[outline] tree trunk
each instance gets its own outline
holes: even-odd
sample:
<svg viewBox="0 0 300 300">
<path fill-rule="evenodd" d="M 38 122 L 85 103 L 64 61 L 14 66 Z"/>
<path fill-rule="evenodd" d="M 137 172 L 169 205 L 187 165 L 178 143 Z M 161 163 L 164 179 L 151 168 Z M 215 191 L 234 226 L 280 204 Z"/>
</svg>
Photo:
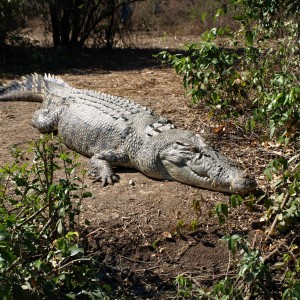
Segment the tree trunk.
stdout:
<svg viewBox="0 0 300 300">
<path fill-rule="evenodd" d="M 71 31 L 70 43 L 72 46 L 73 47 L 81 47 L 79 43 L 80 34 L 82 29 L 81 27 L 83 26 L 82 21 L 82 19 L 85 19 L 85 14 L 83 14 L 83 10 L 79 7 L 85 4 L 84 3 L 83 0 L 75 0 L 75 6 L 71 16 L 72 32 Z"/>
<path fill-rule="evenodd" d="M 71 27 L 70 12 L 71 8 L 67 6 L 64 6 L 63 13 L 60 26 L 61 26 L 61 46 L 66 47 L 69 45 L 70 39 Z"/>
<path fill-rule="evenodd" d="M 49 5 L 50 19 L 51 17 L 52 32 L 53 44 L 54 48 L 58 48 L 61 44 L 61 34 L 60 30 L 61 26 L 60 27 L 61 20 L 60 13 L 61 13 L 59 5 L 55 2 L 50 2 Z"/>
<path fill-rule="evenodd" d="M 111 48 L 113 47 L 115 36 L 121 21 L 119 19 L 120 11 L 130 4 L 143 0 L 60 0 L 52 0 L 48 2 L 51 20 L 53 41 L 54 49 L 62 46 L 68 48 L 82 48 L 94 29 L 102 22 L 108 21 L 105 29 L 106 47 Z"/>
</svg>

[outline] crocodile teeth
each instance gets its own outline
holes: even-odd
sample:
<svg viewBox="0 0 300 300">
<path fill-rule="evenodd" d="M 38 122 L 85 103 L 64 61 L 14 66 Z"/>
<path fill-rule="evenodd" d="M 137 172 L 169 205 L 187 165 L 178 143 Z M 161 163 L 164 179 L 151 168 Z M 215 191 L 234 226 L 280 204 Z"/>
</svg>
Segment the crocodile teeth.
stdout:
<svg viewBox="0 0 300 300">
<path fill-rule="evenodd" d="M 199 175 L 193 171 L 191 170 L 193 177 L 194 177 L 203 181 L 209 182 L 210 181 L 211 181 L 210 177 L 203 175 L 204 176 Z"/>
</svg>

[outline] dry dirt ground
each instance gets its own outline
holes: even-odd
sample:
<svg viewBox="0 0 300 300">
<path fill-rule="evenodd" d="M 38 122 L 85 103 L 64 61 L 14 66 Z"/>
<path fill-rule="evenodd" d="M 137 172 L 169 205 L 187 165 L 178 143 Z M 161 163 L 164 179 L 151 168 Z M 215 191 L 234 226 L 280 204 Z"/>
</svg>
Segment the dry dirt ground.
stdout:
<svg viewBox="0 0 300 300">
<path fill-rule="evenodd" d="M 187 186 L 177 182 L 160 181 L 151 179 L 136 171 L 127 169 L 116 169 L 121 181 L 115 185 L 101 188 L 100 184 L 87 179 L 88 189 L 94 196 L 84 201 L 82 216 L 92 223 L 87 229 L 89 233 L 90 250 L 102 256 L 108 272 L 114 277 L 110 283 L 115 289 L 114 283 L 122 284 L 123 291 L 131 299 L 171 299 L 177 294 L 173 283 L 174 277 L 180 274 L 193 277 L 195 283 L 203 287 L 209 287 L 216 280 L 221 278 L 227 271 L 228 253 L 226 244 L 219 239 L 227 233 L 236 233 L 255 234 L 254 223 L 256 215 L 242 207 L 237 209 L 231 214 L 230 219 L 224 226 L 220 226 L 216 217 L 212 213 L 216 204 L 221 202 L 228 203 L 229 195 Z M 212 140 L 216 147 L 239 164 L 243 168 L 257 177 L 260 185 L 261 172 L 263 168 L 254 142 L 224 128 L 221 134 L 215 135 L 214 124 L 201 111 L 191 107 L 189 98 L 185 96 L 179 77 L 175 75 L 172 69 L 163 67 L 152 55 L 156 50 L 119 50 L 109 54 L 101 51 L 84 53 L 73 59 L 73 65 L 67 63 L 56 73 L 73 86 L 79 88 L 86 88 L 128 98 L 151 108 L 158 113 L 170 119 L 180 128 L 193 130 Z M 40 105 L 35 103 L 14 102 L 1 102 L 0 107 L 0 166 L 10 159 L 10 146 L 27 147 L 27 143 L 38 138 L 40 133 L 29 124 L 33 113 Z M 192 204 L 195 199 L 200 200 L 201 206 L 200 214 L 196 214 Z M 80 156 L 81 168 L 87 168 L 87 158 Z M 197 220 L 198 226 L 194 231 L 188 226 L 193 220 Z M 185 225 L 180 234 L 176 231 L 181 220 Z M 1 78 L 2 83 L 7 82 L 7 78 Z"/>
</svg>

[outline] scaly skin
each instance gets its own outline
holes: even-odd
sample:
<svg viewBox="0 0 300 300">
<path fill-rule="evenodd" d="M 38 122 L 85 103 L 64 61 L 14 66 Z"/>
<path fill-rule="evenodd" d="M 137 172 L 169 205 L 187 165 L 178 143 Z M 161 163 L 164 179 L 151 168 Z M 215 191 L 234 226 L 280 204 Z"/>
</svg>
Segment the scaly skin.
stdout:
<svg viewBox="0 0 300 300">
<path fill-rule="evenodd" d="M 43 133 L 57 131 L 66 145 L 73 150 L 91 158 L 90 163 L 90 171 L 97 179 L 102 181 L 102 185 L 111 184 L 119 180 L 111 168 L 115 166 L 133 167 L 152 178 L 174 180 L 190 185 L 218 191 L 234 193 L 246 193 L 256 188 L 255 180 L 237 168 L 225 157 L 206 144 L 200 136 L 189 131 L 175 129 L 173 124 L 163 118 L 158 117 L 150 110 L 140 105 L 121 98 L 85 90 L 74 89 L 60 79 L 53 76 L 42 76 L 35 74 L 24 77 L 22 82 L 14 82 L 0 88 L 0 100 L 5 101 L 19 100 L 41 102 L 43 107 L 35 112 L 31 124 Z"/>
</svg>

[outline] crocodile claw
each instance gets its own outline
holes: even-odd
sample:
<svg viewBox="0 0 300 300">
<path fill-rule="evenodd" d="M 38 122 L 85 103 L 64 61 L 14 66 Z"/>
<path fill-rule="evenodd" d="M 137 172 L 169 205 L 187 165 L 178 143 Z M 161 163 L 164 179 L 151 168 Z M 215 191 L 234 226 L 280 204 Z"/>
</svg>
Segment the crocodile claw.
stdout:
<svg viewBox="0 0 300 300">
<path fill-rule="evenodd" d="M 92 182 L 92 183 L 99 182 L 99 180 L 102 184 L 102 188 L 103 187 L 107 185 L 113 185 L 114 183 L 119 181 L 119 176 L 115 174 L 111 174 L 113 175 L 104 175 L 106 176 L 101 175 L 97 176 L 93 176 L 94 178 Z"/>
</svg>

